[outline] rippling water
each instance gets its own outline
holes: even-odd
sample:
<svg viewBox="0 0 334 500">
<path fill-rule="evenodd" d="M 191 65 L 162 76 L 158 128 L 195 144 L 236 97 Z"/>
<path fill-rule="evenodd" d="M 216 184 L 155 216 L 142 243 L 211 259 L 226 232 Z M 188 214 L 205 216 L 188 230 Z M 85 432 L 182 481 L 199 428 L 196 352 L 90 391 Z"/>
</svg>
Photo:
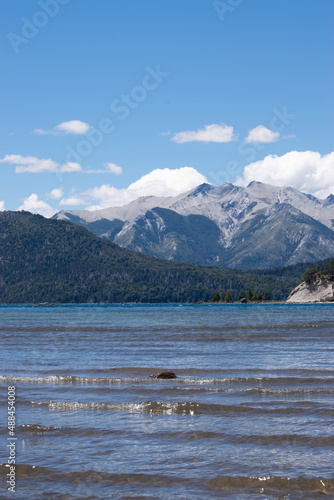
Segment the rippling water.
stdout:
<svg viewBox="0 0 334 500">
<path fill-rule="evenodd" d="M 333 304 L 313 305 L 159 305 L 28 307 L 0 307 L 1 420 L 0 424 L 2 488 L 0 498 L 63 500 L 86 499 L 228 499 L 233 500 L 334 498 L 334 436 Z M 8 386 L 15 386 L 17 394 L 16 493 L 8 492 L 6 487 L 8 430 L 6 420 Z M 151 379 L 149 375 L 163 369 L 174 370 L 179 378 L 172 380 Z"/>
</svg>

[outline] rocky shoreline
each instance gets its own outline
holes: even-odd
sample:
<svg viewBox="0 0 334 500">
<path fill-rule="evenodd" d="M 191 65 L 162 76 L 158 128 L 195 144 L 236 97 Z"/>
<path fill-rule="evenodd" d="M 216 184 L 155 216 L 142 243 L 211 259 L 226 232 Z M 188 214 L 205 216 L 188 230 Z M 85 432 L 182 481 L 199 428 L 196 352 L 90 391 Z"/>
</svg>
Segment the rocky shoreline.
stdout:
<svg viewBox="0 0 334 500">
<path fill-rule="evenodd" d="M 319 279 L 314 282 L 310 283 L 303 282 L 294 289 L 290 294 L 285 303 L 309 303 L 330 302 L 334 302 L 334 282 L 326 279 Z"/>
</svg>

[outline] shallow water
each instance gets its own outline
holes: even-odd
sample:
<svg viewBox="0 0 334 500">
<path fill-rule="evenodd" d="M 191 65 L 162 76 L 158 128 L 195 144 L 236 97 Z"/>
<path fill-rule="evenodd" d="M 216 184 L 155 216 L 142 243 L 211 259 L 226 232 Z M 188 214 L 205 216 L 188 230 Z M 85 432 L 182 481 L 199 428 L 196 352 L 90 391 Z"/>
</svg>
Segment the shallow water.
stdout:
<svg viewBox="0 0 334 500">
<path fill-rule="evenodd" d="M 0 307 L 1 365 L 0 431 L 2 488 L 0 498 L 64 500 L 85 499 L 185 499 L 224 498 L 233 500 L 272 499 L 299 499 L 334 498 L 334 436 L 333 304 L 313 305 L 142 305 L 110 306 Z M 16 493 L 8 492 L 6 484 L 8 431 L 7 420 L 7 386 L 16 387 Z M 163 369 L 176 371 L 178 378 L 174 380 L 151 379 L 149 375 Z"/>
</svg>

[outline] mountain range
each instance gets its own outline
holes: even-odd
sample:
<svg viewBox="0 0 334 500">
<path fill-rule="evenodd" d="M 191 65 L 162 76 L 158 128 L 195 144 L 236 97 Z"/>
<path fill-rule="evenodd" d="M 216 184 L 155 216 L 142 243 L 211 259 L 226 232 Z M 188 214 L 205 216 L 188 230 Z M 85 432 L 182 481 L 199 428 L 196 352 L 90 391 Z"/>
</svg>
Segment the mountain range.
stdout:
<svg viewBox="0 0 334 500">
<path fill-rule="evenodd" d="M 26 212 L 0 212 L 0 304 L 25 303 L 107 303 L 140 302 L 185 302 L 210 301 L 217 292 L 222 296 L 229 291 L 233 299 L 237 299 L 240 293 L 244 296 L 250 287 L 254 293 L 265 295 L 282 300 L 300 283 L 303 274 L 308 266 L 304 264 L 269 270 L 235 270 L 167 261 L 154 258 L 122 248 L 108 240 L 96 236 L 85 228 L 66 221 L 49 219 Z"/>
<path fill-rule="evenodd" d="M 227 183 L 217 187 L 205 183 L 187 192 L 174 197 L 142 197 L 126 205 L 91 211 L 84 210 L 62 211 L 56 214 L 54 218 L 65 220 L 84 226 L 98 236 L 109 239 L 118 245 L 140 253 L 168 260 L 229 268 L 250 269 L 263 269 L 293 265 L 300 262 L 311 262 L 333 257 L 334 253 L 334 198 L 333 194 L 323 200 L 289 187 L 278 187 L 258 182 L 253 182 L 244 188 Z"/>
</svg>

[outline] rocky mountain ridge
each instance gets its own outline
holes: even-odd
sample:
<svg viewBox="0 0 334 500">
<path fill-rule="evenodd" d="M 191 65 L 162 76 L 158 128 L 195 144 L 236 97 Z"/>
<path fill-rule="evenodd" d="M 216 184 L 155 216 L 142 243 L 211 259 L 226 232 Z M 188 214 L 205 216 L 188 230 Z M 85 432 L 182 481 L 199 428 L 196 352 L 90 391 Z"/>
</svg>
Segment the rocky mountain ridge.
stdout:
<svg viewBox="0 0 334 500">
<path fill-rule="evenodd" d="M 277 187 L 253 181 L 245 188 L 226 183 L 221 186 L 215 187 L 209 184 L 203 184 L 192 190 L 175 197 L 142 197 L 122 207 L 113 207 L 91 212 L 82 210 L 76 211 L 63 211 L 56 214 L 55 218 L 67 220 L 86 227 L 97 235 L 109 239 L 122 246 L 151 256 L 205 265 L 214 265 L 233 268 L 265 268 L 290 265 L 300 262 L 308 262 L 329 258 L 334 255 L 334 195 L 322 200 L 289 187 Z"/>
</svg>

